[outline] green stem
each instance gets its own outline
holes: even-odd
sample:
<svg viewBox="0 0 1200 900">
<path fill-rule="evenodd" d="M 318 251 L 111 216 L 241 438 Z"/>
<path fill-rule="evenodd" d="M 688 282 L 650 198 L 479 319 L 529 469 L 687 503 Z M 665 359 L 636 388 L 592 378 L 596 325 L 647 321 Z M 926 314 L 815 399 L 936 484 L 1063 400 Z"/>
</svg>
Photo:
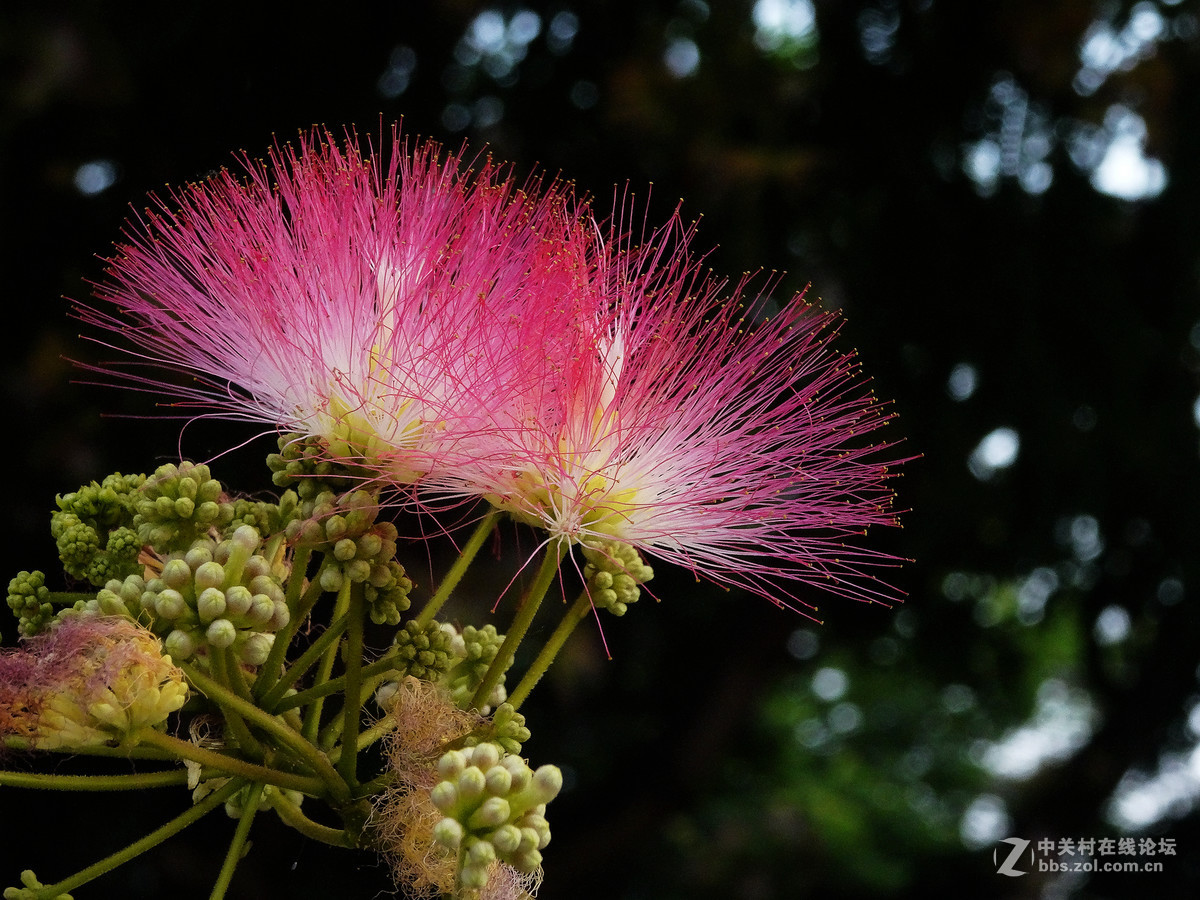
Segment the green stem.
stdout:
<svg viewBox="0 0 1200 900">
<path fill-rule="evenodd" d="M 217 696 L 205 691 L 209 698 L 221 705 L 222 712 L 238 745 L 249 755 L 260 761 L 263 757 L 263 747 L 250 731 L 243 718 L 236 709 L 227 704 L 221 702 Z M 210 665 L 214 684 L 220 684 L 221 688 L 229 695 L 248 703 L 246 698 L 241 697 L 231 685 L 231 655 L 226 648 L 210 647 Z"/>
<path fill-rule="evenodd" d="M 461 580 L 486 539 L 491 533 L 501 513 L 498 509 L 492 508 L 480 521 L 458 557 L 444 577 L 436 592 L 425 605 L 417 619 L 417 624 L 424 628 L 429 624 Z"/>
<path fill-rule="evenodd" d="M 319 686 L 306 689 L 295 694 L 284 696 L 270 708 L 277 713 L 306 705 L 317 697 L 323 697 L 342 691 L 345 684 L 344 675 L 330 679 Z M 389 674 L 399 671 L 395 664 L 396 656 L 391 654 L 362 667 L 362 672 L 364 688 L 369 687 L 373 688 Z"/>
<path fill-rule="evenodd" d="M 529 592 L 520 606 L 496 656 L 489 667 L 471 702 L 471 707 L 481 709 L 511 663 L 517 648 L 527 632 L 541 603 L 558 573 L 560 563 L 567 550 L 567 545 L 558 541 L 547 545 L 541 565 Z"/>
<path fill-rule="evenodd" d="M 507 696 L 507 702 L 517 709 L 545 673 L 575 628 L 588 614 L 592 608 L 592 603 L 586 589 L 579 596 L 562 619 L 554 632 L 542 647 L 537 656 L 523 675 L 516 688 Z"/>
<path fill-rule="evenodd" d="M 342 743 L 344 748 L 351 748 L 351 752 L 343 752 L 338 760 L 337 769 L 347 783 L 353 787 L 357 784 L 357 754 L 356 749 L 362 711 L 361 687 L 363 666 L 364 620 L 366 616 L 363 584 L 355 583 L 349 594 L 348 624 L 345 657 L 345 685 L 342 721 Z"/>
<path fill-rule="evenodd" d="M 282 747 L 291 751 L 299 761 L 308 766 L 325 784 L 331 796 L 337 801 L 344 802 L 350 798 L 350 788 L 332 766 L 327 757 L 316 748 L 312 742 L 272 715 L 238 697 L 188 663 L 179 664 L 192 685 L 223 707 L 230 707 L 244 718 L 272 736 Z"/>
<path fill-rule="evenodd" d="M 266 798 L 285 824 L 311 839 L 338 847 L 351 848 L 355 846 L 354 840 L 343 830 L 336 829 L 317 823 L 305 816 L 299 807 L 284 796 L 278 793 L 273 793 Z"/>
<path fill-rule="evenodd" d="M 0 786 L 45 790 L 84 791 L 115 791 L 174 786 L 187 783 L 188 773 L 181 769 L 144 773 L 130 773 L 107 775 L 69 775 L 0 771 Z"/>
<path fill-rule="evenodd" d="M 323 705 L 323 698 L 317 698 L 309 707 L 306 713 L 303 731 L 303 735 L 310 744 L 316 745 Z M 329 679 L 338 654 L 338 643 L 332 643 L 325 651 L 321 657 L 312 686 L 319 686 Z M 351 582 L 345 579 L 337 597 L 333 614 L 333 622 L 337 621 L 345 616 L 349 607 Z"/>
<path fill-rule="evenodd" d="M 216 881 L 210 896 L 210 900 L 223 900 L 236 867 L 246 849 L 246 842 L 263 793 L 263 784 L 256 782 L 251 785 L 244 802 L 238 824 Z"/>
<path fill-rule="evenodd" d="M 99 745 L 90 746 L 71 746 L 68 752 L 73 756 L 83 755 L 101 757 L 115 757 L 127 759 L 170 760 L 175 758 L 154 748 L 140 746 L 134 747 Z M 25 737 L 9 736 L 0 741 L 0 745 L 5 749 L 21 752 L 43 752 L 45 748 L 39 748 L 35 742 Z"/>
<path fill-rule="evenodd" d="M 347 620 L 343 618 L 332 623 L 288 668 L 269 692 L 262 697 L 261 704 L 264 708 L 273 710 L 277 712 L 298 705 L 293 702 L 285 704 L 285 692 L 309 670 L 322 656 L 333 642 L 339 639 L 347 626 Z"/>
<path fill-rule="evenodd" d="M 390 716 L 385 716 L 367 728 L 359 730 L 355 746 L 356 752 L 360 752 L 377 741 L 396 727 L 395 719 Z M 340 760 L 346 746 L 344 741 L 330 751 L 330 759 L 336 763 Z M 362 795 L 362 790 L 358 793 Z"/>
<path fill-rule="evenodd" d="M 87 601 L 96 598 L 96 592 L 87 593 L 85 592 L 60 592 L 50 591 L 46 597 L 46 601 L 52 604 L 70 606 L 81 600 Z"/>
<path fill-rule="evenodd" d="M 301 546 L 295 551 L 291 573 L 285 595 L 290 615 L 288 623 L 276 633 L 274 642 L 266 660 L 260 670 L 260 676 L 255 686 L 255 696 L 262 697 L 272 689 L 281 672 L 288 647 L 323 592 L 318 580 L 314 579 L 302 596 L 304 578 L 312 550 Z"/>
<path fill-rule="evenodd" d="M 160 732 L 147 732 L 142 735 L 141 739 L 171 752 L 175 758 L 188 760 L 224 774 L 240 777 L 247 781 L 265 782 L 284 789 L 295 790 L 314 796 L 322 796 L 326 790 L 326 783 L 321 779 L 270 768 L 206 748 Z"/>
<path fill-rule="evenodd" d="M 149 834 L 119 851 L 91 865 L 72 876 L 56 884 L 42 887 L 34 893 L 38 900 L 52 900 L 109 872 L 161 843 L 181 831 L 221 805 L 246 784 L 242 779 L 234 778 L 217 790 L 208 795 L 181 814 Z"/>
</svg>

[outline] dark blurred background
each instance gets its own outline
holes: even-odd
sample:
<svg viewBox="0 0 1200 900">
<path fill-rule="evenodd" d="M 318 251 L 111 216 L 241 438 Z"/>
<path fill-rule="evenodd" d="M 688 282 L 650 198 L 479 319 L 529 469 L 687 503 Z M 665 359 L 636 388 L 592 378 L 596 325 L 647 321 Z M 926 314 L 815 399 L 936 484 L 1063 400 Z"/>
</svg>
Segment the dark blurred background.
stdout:
<svg viewBox="0 0 1200 900">
<path fill-rule="evenodd" d="M 896 611 L 817 597 L 823 625 L 659 568 L 655 593 L 605 630 L 615 660 L 606 662 L 594 628 L 583 632 L 525 708 L 534 734 L 525 753 L 567 772 L 567 790 L 553 805 L 543 898 L 1047 897 L 1194 896 L 1200 884 L 1200 621 L 1197 616 L 1200 386 L 1200 5 L 1191 0 L 954 2 L 942 0 L 798 0 L 331 4 L 78 3 L 0 5 L 0 199 L 7 347 L 2 383 L 10 424 L 7 569 L 57 569 L 47 518 L 55 495 L 113 471 L 146 471 L 180 455 L 203 460 L 251 435 L 249 429 L 161 420 L 150 397 L 91 386 L 65 358 L 104 359 L 104 348 L 79 340 L 64 297 L 84 297 L 124 219 L 153 190 L 194 179 L 316 123 L 371 131 L 403 117 L 405 131 L 569 177 L 604 203 L 628 182 L 661 221 L 681 198 L 718 273 L 782 270 L 781 295 L 801 290 L 846 314 L 842 335 L 899 417 L 889 430 L 917 459 L 898 484 L 905 529 L 870 536 L 872 546 L 916 560 L 895 575 L 910 599 Z M 26 865 L 51 882 L 129 842 L 185 805 L 180 793 L 102 796 L 40 795 L 4 788 L 0 883 L 13 885 Z M 373 856 L 312 846 L 264 816 L 231 897 L 372 897 L 391 890 L 386 869 Z M 207 897 L 233 824 L 218 815 L 76 897 Z M 1025 853 L 1017 877 L 997 873 L 1011 837 L 1046 843 L 1039 859 L 1071 864 L 1065 842 L 1095 841 L 1093 861 L 1162 862 L 1161 873 L 1040 872 Z M 214 463 L 216 476 L 245 492 L 268 487 L 261 440 Z M 1135 854 L 1100 854 L 1135 836 Z"/>
</svg>

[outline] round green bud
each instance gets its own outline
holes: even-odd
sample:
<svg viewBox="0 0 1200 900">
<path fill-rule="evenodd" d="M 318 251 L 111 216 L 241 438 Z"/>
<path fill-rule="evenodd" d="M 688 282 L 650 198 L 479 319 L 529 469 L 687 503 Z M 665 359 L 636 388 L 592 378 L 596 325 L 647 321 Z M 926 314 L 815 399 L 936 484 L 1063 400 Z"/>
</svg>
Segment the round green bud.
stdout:
<svg viewBox="0 0 1200 900">
<path fill-rule="evenodd" d="M 433 805 L 440 811 L 451 816 L 458 806 L 459 794 L 456 785 L 450 781 L 443 781 L 435 785 L 430 794 Z"/>
<path fill-rule="evenodd" d="M 344 538 L 348 531 L 348 527 L 347 522 L 344 516 L 335 514 L 331 516 L 326 520 L 324 529 L 326 540 L 334 542 L 339 542 Z"/>
<path fill-rule="evenodd" d="M 432 836 L 435 842 L 452 850 L 457 850 L 461 843 L 465 834 L 463 827 L 457 820 L 448 817 L 441 820 L 433 827 Z"/>
<path fill-rule="evenodd" d="M 510 805 L 504 797 L 494 796 L 486 799 L 468 818 L 467 825 L 473 831 L 498 828 L 509 820 L 511 814 Z"/>
<path fill-rule="evenodd" d="M 563 776 L 561 770 L 555 765 L 542 765 L 535 771 L 530 788 L 531 793 L 536 797 L 536 804 L 546 804 L 555 798 L 561 790 L 563 785 Z"/>
<path fill-rule="evenodd" d="M 327 592 L 334 593 L 340 591 L 345 579 L 344 575 L 340 569 L 329 566 L 325 566 L 321 571 L 319 577 L 319 581 L 323 590 Z"/>
<path fill-rule="evenodd" d="M 195 651 L 195 642 L 190 634 L 177 628 L 171 632 L 164 641 L 164 648 L 167 654 L 177 661 L 189 660 Z"/>
<path fill-rule="evenodd" d="M 463 752 L 456 750 L 450 750 L 443 754 L 439 760 L 437 766 L 438 773 L 445 779 L 451 779 L 456 778 L 462 773 L 466 766 L 466 757 Z"/>
<path fill-rule="evenodd" d="M 194 581 L 198 591 L 210 588 L 220 588 L 224 586 L 226 575 L 224 568 L 219 562 L 211 561 L 203 564 L 195 570 Z"/>
<path fill-rule="evenodd" d="M 188 549 L 183 558 L 186 563 L 193 571 L 197 570 L 204 564 L 213 560 L 213 546 L 210 541 L 205 540 L 194 544 Z"/>
<path fill-rule="evenodd" d="M 512 775 L 503 767 L 498 765 L 486 770 L 486 787 L 489 794 L 500 796 L 508 794 L 512 786 Z"/>
<path fill-rule="evenodd" d="M 345 567 L 345 576 L 355 583 L 359 583 L 367 581 L 371 572 L 371 566 L 369 560 L 355 559 L 347 563 Z"/>
<path fill-rule="evenodd" d="M 470 763 L 481 770 L 486 771 L 498 765 L 502 754 L 500 748 L 491 743 L 482 743 L 470 749 Z"/>
<path fill-rule="evenodd" d="M 480 866 L 485 867 L 496 859 L 495 849 L 489 840 L 476 839 L 468 843 L 466 851 L 466 861 L 468 866 Z"/>
<path fill-rule="evenodd" d="M 231 621 L 224 618 L 217 618 L 208 625 L 205 633 L 208 641 L 214 648 L 224 649 L 233 645 L 237 637 L 237 630 Z"/>
<path fill-rule="evenodd" d="M 357 549 L 358 555 L 363 558 L 372 558 L 378 556 L 382 551 L 384 544 L 384 540 L 379 534 L 372 532 L 368 532 L 357 539 Z"/>
<path fill-rule="evenodd" d="M 225 614 L 227 605 L 225 593 L 214 587 L 210 587 L 203 590 L 197 598 L 196 607 L 199 618 L 202 623 L 212 622 Z"/>
<path fill-rule="evenodd" d="M 275 611 L 275 601 L 264 593 L 252 594 L 250 608 L 245 612 L 244 616 L 250 625 L 257 626 L 267 625 L 273 618 Z"/>
<path fill-rule="evenodd" d="M 468 864 L 464 865 L 459 875 L 459 880 L 463 888 L 471 890 L 481 890 L 487 886 L 489 861 L 478 864 Z"/>
<path fill-rule="evenodd" d="M 522 840 L 522 830 L 511 824 L 504 824 L 491 833 L 490 840 L 500 855 L 508 855 L 517 852 L 521 846 Z"/>
<path fill-rule="evenodd" d="M 231 618 L 238 618 L 244 616 L 249 610 L 252 604 L 253 596 L 249 589 L 242 585 L 237 583 L 226 590 L 224 595 L 227 609 L 226 615 Z"/>
<path fill-rule="evenodd" d="M 229 539 L 233 545 L 247 553 L 252 553 L 259 545 L 261 537 L 256 529 L 251 526 L 243 525 L 236 529 Z"/>
<path fill-rule="evenodd" d="M 160 577 L 163 582 L 172 589 L 179 590 L 186 588 L 193 582 L 193 570 L 183 558 L 172 558 L 165 563 Z"/>
<path fill-rule="evenodd" d="M 275 639 L 275 635 L 258 632 L 250 632 L 247 636 L 238 651 L 238 655 L 241 661 L 251 666 L 259 666 L 265 663 Z"/>
<path fill-rule="evenodd" d="M 173 621 L 183 616 L 187 609 L 187 603 L 184 597 L 179 591 L 169 588 L 158 593 L 153 606 L 153 613 L 162 618 Z M 155 596 L 150 593 L 145 596 Z"/>
<path fill-rule="evenodd" d="M 479 799 L 484 795 L 486 788 L 486 778 L 483 772 L 476 766 L 470 765 L 460 774 L 457 781 L 460 798 L 467 802 L 473 802 Z"/>
</svg>

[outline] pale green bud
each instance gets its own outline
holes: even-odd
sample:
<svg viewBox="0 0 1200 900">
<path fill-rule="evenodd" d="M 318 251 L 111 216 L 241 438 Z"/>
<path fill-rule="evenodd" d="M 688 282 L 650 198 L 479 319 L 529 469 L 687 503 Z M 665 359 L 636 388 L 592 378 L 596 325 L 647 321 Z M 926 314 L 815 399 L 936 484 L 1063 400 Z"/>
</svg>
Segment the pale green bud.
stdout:
<svg viewBox="0 0 1200 900">
<path fill-rule="evenodd" d="M 225 583 L 225 571 L 222 565 L 214 561 L 210 561 L 203 564 L 196 569 L 194 577 L 196 588 L 199 592 L 209 588 L 220 589 Z"/>
<path fill-rule="evenodd" d="M 203 590 L 197 598 L 197 613 L 202 623 L 208 623 L 224 615 L 227 608 L 226 596 L 222 591 L 214 587 L 210 587 Z"/>
<path fill-rule="evenodd" d="M 214 648 L 224 649 L 233 645 L 237 637 L 237 630 L 231 621 L 224 618 L 219 618 L 212 621 L 206 631 L 207 640 Z"/>
</svg>

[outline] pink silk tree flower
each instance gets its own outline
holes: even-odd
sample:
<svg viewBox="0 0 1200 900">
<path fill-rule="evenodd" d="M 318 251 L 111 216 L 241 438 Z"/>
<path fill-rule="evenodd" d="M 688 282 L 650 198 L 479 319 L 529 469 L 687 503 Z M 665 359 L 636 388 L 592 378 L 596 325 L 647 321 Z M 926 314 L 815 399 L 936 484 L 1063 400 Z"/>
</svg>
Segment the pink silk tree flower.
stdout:
<svg viewBox="0 0 1200 900">
<path fill-rule="evenodd" d="M 891 417 L 870 391 L 853 354 L 831 349 L 839 318 L 795 298 L 768 318 L 766 300 L 744 300 L 741 284 L 726 301 L 718 298 L 725 286 L 704 274 L 685 249 L 693 234 L 676 220 L 640 248 L 631 247 L 627 238 L 591 246 L 586 325 L 573 332 L 578 345 L 565 368 L 555 373 L 556 403 L 528 411 L 523 421 L 493 431 L 493 449 L 465 467 L 473 490 L 519 520 L 545 528 L 551 540 L 570 544 L 618 541 L 727 585 L 743 587 L 787 606 L 797 581 L 858 599 L 887 602 L 901 595 L 867 571 L 899 560 L 852 544 L 871 525 L 896 524 L 889 481 L 896 463 L 886 460 L 892 445 L 863 441 Z"/>
<path fill-rule="evenodd" d="M 429 142 L 410 148 L 394 129 L 383 152 L 363 154 L 352 137 L 340 146 L 325 132 L 300 137 L 297 147 L 276 147 L 264 163 L 245 159 L 239 176 L 226 171 L 176 191 L 131 222 L 94 293 L 101 303 L 77 306 L 81 319 L 121 335 L 142 363 L 193 376 L 192 383 L 118 370 L 135 385 L 169 396 L 172 407 L 229 419 L 247 420 L 326 439 L 334 456 L 388 463 L 390 478 L 410 482 L 439 467 L 448 448 L 490 416 L 496 403 L 520 396 L 528 385 L 529 342 L 519 336 L 566 330 L 576 314 L 564 303 L 546 304 L 544 287 L 560 278 L 556 235 L 574 226 L 569 190 L 560 184 L 519 186 L 488 160 L 476 174 Z M 109 376 L 119 369 L 98 365 Z"/>
</svg>

